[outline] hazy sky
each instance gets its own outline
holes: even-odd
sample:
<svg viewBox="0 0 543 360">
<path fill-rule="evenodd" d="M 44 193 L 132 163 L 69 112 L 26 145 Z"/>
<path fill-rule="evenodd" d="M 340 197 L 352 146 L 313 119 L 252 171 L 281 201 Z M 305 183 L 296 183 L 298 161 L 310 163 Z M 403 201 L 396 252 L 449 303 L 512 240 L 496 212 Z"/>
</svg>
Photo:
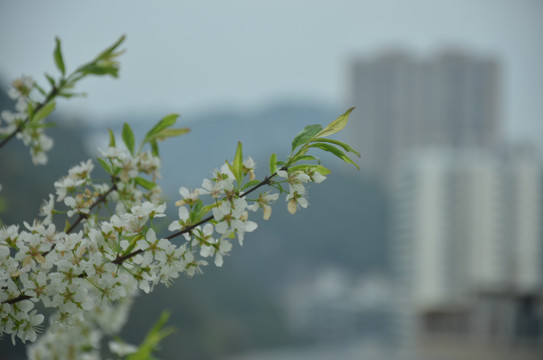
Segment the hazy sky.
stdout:
<svg viewBox="0 0 543 360">
<path fill-rule="evenodd" d="M 243 1 L 239 0 L 177 1 L 83 1 L 3 0 L 0 5 L 0 76 L 10 79 L 24 73 L 40 79 L 44 71 L 53 72 L 52 52 L 55 36 L 62 38 L 67 67 L 71 69 L 92 57 L 123 34 L 127 35 L 127 52 L 122 58 L 121 76 L 119 80 L 85 80 L 79 88 L 89 94 L 88 98 L 63 103 L 61 108 L 73 112 L 80 111 L 96 121 L 121 113 L 180 112 L 187 118 L 205 108 L 225 105 L 250 110 L 283 99 L 313 100 L 346 107 L 347 65 L 353 56 L 368 56 L 394 46 L 400 46 L 423 58 L 447 46 L 461 47 L 478 55 L 499 57 L 504 69 L 502 115 L 508 133 L 516 137 L 529 137 L 540 142 L 543 134 L 543 0 L 467 0 L 445 1 L 427 0 L 335 1 L 305 0 Z"/>
</svg>

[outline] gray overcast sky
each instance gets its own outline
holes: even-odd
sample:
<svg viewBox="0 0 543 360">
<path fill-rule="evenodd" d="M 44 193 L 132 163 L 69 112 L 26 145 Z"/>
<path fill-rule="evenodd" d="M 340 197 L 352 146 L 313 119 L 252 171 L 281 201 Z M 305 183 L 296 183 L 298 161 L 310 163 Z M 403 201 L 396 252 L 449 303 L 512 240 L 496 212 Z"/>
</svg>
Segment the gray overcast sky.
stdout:
<svg viewBox="0 0 543 360">
<path fill-rule="evenodd" d="M 127 34 L 127 53 L 122 56 L 121 80 L 87 79 L 80 86 L 90 97 L 64 103 L 61 108 L 73 112 L 80 111 L 97 120 L 121 113 L 181 112 L 185 119 L 205 108 L 226 105 L 243 109 L 249 109 L 283 99 L 312 99 L 346 107 L 346 65 L 353 55 L 369 55 L 392 46 L 400 46 L 422 57 L 449 45 L 460 46 L 479 55 L 499 57 L 503 64 L 503 119 L 509 134 L 515 137 L 529 137 L 540 142 L 543 129 L 543 0 L 462 0 L 450 1 L 428 0 L 393 1 L 299 0 L 251 1 L 247 0 L 169 1 L 83 1 L 3 0 L 0 5 L 0 76 L 10 79 L 24 73 L 40 79 L 44 71 L 55 72 L 51 55 L 56 35 L 62 39 L 67 66 L 71 69 L 92 57 L 122 34 Z"/>
</svg>

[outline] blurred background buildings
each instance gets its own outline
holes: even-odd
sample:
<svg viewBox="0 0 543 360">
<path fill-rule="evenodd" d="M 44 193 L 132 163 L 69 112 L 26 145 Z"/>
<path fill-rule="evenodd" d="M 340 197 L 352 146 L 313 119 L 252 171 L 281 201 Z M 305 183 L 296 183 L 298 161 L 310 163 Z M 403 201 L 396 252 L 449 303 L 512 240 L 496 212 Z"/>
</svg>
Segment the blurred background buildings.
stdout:
<svg viewBox="0 0 543 360">
<path fill-rule="evenodd" d="M 434 356 L 455 354 L 459 359 L 499 358 L 522 359 L 521 352 L 541 351 L 543 343 L 543 315 L 541 223 L 542 216 L 541 205 L 541 164 L 530 154 L 514 152 L 506 154 L 470 149 L 455 150 L 429 149 L 413 155 L 404 165 L 395 190 L 396 220 L 397 231 L 394 244 L 398 279 L 403 295 L 397 305 L 402 321 L 402 338 L 410 347 L 417 343 L 425 350 L 431 349 Z"/>
<path fill-rule="evenodd" d="M 350 93 L 349 102 L 358 108 L 352 113 L 348 141 L 363 154 L 361 161 L 362 174 L 381 184 L 392 205 L 390 216 L 392 230 L 388 240 L 389 261 L 385 271 L 377 274 L 365 273 L 358 277 L 337 268 L 326 268 L 288 284 L 284 304 L 292 333 L 299 339 L 312 343 L 336 345 L 345 344 L 345 351 L 336 350 L 339 357 L 377 359 L 502 359 L 506 360 L 539 359 L 543 353 L 543 177 L 541 160 L 532 143 L 513 144 L 505 140 L 500 116 L 501 66 L 496 58 L 484 58 L 457 50 L 437 54 L 428 59 L 418 59 L 406 52 L 393 51 L 356 59 L 349 68 Z M 269 359 L 303 359 L 298 353 L 264 354 Z M 370 343 L 375 351 L 372 355 L 366 354 Z M 354 344 L 367 344 L 359 349 Z M 399 351 L 390 353 L 391 346 Z"/>
<path fill-rule="evenodd" d="M 351 65 L 351 102 L 359 108 L 353 115 L 355 130 L 350 133 L 350 140 L 364 155 L 361 164 L 364 170 L 385 185 L 392 199 L 394 232 L 391 242 L 391 264 L 397 285 L 398 340 L 416 353 L 428 350 L 437 358 L 451 356 L 459 358 L 496 358 L 521 359 L 524 352 L 541 351 L 543 346 L 543 305 L 542 186 L 543 182 L 540 159 L 530 144 L 515 145 L 505 142 L 500 120 L 499 95 L 502 87 L 500 67 L 496 59 L 482 59 L 466 53 L 448 52 L 423 61 L 404 53 L 388 53 L 375 57 L 359 59 Z"/>
<path fill-rule="evenodd" d="M 356 104 L 358 110 L 353 114 L 354 124 L 350 139 L 364 155 L 360 162 L 362 167 L 380 180 L 390 185 L 393 179 L 393 169 L 408 152 L 416 148 L 434 146 L 489 148 L 495 148 L 501 140 L 500 111 L 498 104 L 501 92 L 501 71 L 496 59 L 480 58 L 458 50 L 445 52 L 426 59 L 420 59 L 407 52 L 392 51 L 375 56 L 359 58 L 351 63 L 349 79 L 350 87 L 348 103 Z"/>
</svg>

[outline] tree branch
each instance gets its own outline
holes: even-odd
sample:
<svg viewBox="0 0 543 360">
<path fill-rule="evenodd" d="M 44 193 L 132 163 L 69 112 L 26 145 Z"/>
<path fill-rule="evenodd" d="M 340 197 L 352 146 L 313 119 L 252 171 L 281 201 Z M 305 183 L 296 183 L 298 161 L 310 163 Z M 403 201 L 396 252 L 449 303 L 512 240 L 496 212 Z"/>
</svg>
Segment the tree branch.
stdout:
<svg viewBox="0 0 543 360">
<path fill-rule="evenodd" d="M 196 223 L 166 237 L 169 240 L 182 235 L 191 231 L 198 226 L 208 222 L 213 219 L 212 214 Z M 242 198 L 255 191 L 261 187 L 270 184 L 272 179 L 277 176 L 277 172 L 271 175 L 266 177 L 260 182 L 247 191 L 238 196 Z M 120 265 L 125 261 L 141 253 L 146 252 L 142 248 L 125 255 L 119 256 L 114 260 L 110 261 L 114 264 Z M 112 179 L 113 183 L 111 188 L 107 192 L 103 194 L 93 203 L 89 209 L 93 208 L 105 200 L 105 199 L 112 191 L 117 190 L 116 179 Z M 24 300 L 33 298 L 27 295 L 22 294 L 15 298 L 6 300 L 1 303 L 12 304 Z M 81 213 L 79 217 L 70 227 L 66 232 L 68 234 L 86 217 Z M 55 246 L 55 243 L 50 250 L 42 255 L 44 256 L 53 250 Z M 287 170 L 287 166 L 280 169 L 283 170 Z"/>
<path fill-rule="evenodd" d="M 14 137 L 15 137 L 17 133 L 21 132 L 29 121 L 30 121 L 31 117 L 27 116 L 25 120 L 19 124 L 15 131 L 5 138 L 0 142 L 0 148 L 2 148 L 9 141 Z M 53 88 L 44 101 L 38 104 L 36 108 L 34 110 L 34 114 L 35 114 L 48 103 L 58 94 L 60 90 L 57 87 L 53 87 Z"/>
<path fill-rule="evenodd" d="M 14 298 L 3 301 L 2 304 L 14 304 L 21 301 L 26 300 L 32 299 L 32 297 L 28 295 L 22 294 Z"/>
<path fill-rule="evenodd" d="M 113 264 L 120 265 L 126 260 L 134 256 L 144 252 L 146 250 L 140 249 L 138 249 L 138 250 L 122 256 L 118 256 L 115 260 L 112 261 Z"/>
<path fill-rule="evenodd" d="M 198 226 L 208 222 L 213 219 L 212 214 L 196 223 L 166 237 L 167 240 L 170 240 L 174 238 L 189 232 Z M 261 182 L 257 184 L 247 191 L 239 195 L 240 198 L 242 198 L 256 190 L 261 187 L 265 185 L 269 185 L 272 178 L 276 177 L 278 172 L 266 177 Z M 286 168 L 284 169 L 282 168 L 281 170 L 286 170 Z"/>
<path fill-rule="evenodd" d="M 108 191 L 101 195 L 89 208 L 89 210 L 91 210 L 95 207 L 101 203 L 105 201 L 105 200 L 109 194 L 117 189 L 116 179 L 112 177 L 112 185 L 108 190 Z M 88 217 L 88 215 L 86 214 L 79 213 L 79 215 L 75 222 L 66 230 L 66 234 L 70 234 L 77 226 L 82 220 Z M 43 253 L 42 252 L 42 256 L 45 256 L 55 249 L 56 245 L 56 244 L 51 245 L 51 249 Z"/>
<path fill-rule="evenodd" d="M 112 185 L 108 190 L 108 191 L 101 195 L 89 208 L 89 210 L 91 210 L 98 205 L 103 202 L 104 202 L 108 195 L 114 191 L 117 190 L 117 186 L 116 179 L 112 177 Z M 88 215 L 86 214 L 79 213 L 79 215 L 75 222 L 66 230 L 66 234 L 70 234 L 80 222 L 84 219 L 88 217 Z"/>
</svg>

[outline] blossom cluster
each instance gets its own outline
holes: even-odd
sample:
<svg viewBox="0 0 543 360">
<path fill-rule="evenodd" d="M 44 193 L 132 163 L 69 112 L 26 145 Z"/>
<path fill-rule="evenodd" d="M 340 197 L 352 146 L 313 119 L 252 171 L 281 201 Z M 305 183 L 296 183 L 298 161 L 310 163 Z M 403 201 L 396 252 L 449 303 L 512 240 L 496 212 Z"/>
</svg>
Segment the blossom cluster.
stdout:
<svg viewBox="0 0 543 360">
<path fill-rule="evenodd" d="M 320 165 L 320 160 L 306 153 L 314 147 L 331 153 L 346 162 L 356 165 L 343 151 L 359 154 L 348 145 L 338 141 L 324 138 L 344 128 L 351 109 L 324 128 L 319 125 L 308 125 L 293 139 L 291 154 L 285 162 L 277 161 L 275 154 L 270 157 L 270 174 L 261 180 L 256 180 L 254 159 L 244 158 L 240 141 L 232 162 L 227 162 L 213 171 L 211 177 L 203 180 L 200 187 L 190 190 L 183 186 L 178 190 L 182 198 L 176 202 L 178 217 L 167 226 L 171 234 L 161 236 L 160 219 L 165 217 L 166 206 L 161 189 L 155 182 L 160 176 L 159 141 L 188 132 L 188 128 L 171 128 L 179 115 L 170 113 L 147 132 L 136 151 L 134 134 L 126 122 L 122 130 L 123 147 L 119 147 L 111 130 L 109 147 L 102 151 L 98 162 L 110 179 L 98 181 L 91 176 L 96 164 L 91 160 L 84 161 L 69 169 L 67 174 L 54 183 L 54 191 L 43 203 L 39 211 L 40 219 L 0 228 L 0 335 L 10 335 L 13 343 L 18 339 L 35 343 L 27 350 L 30 359 L 57 358 L 74 358 L 97 359 L 103 335 L 116 335 L 125 320 L 131 300 L 140 290 L 148 294 L 160 283 L 169 285 L 181 274 L 192 276 L 201 272 L 211 259 L 218 268 L 222 266 L 236 239 L 242 247 L 246 235 L 259 227 L 250 214 L 262 210 L 262 218 L 268 221 L 272 212 L 271 206 L 284 192 L 288 211 L 293 214 L 300 208 L 307 208 L 307 183 L 321 183 L 330 171 Z M 45 164 L 53 141 L 43 133 L 45 119 L 55 107 L 55 96 L 71 97 L 74 84 L 87 75 L 118 75 L 117 48 L 124 41 L 124 36 L 88 63 L 81 66 L 67 76 L 58 38 L 54 54 L 55 63 L 62 76 L 58 81 L 46 75 L 52 89 L 47 93 L 28 76 L 15 80 L 9 94 L 16 102 L 15 111 L 3 111 L 0 116 L 0 148 L 15 136 L 29 146 L 34 164 Z M 118 342 L 111 342 L 109 351 L 121 356 L 135 351 L 134 347 Z M 46 331 L 38 340 L 38 335 L 45 322 L 45 309 L 55 309 Z M 44 98 L 40 103 L 33 98 L 33 92 L 39 92 Z M 276 190 L 260 191 L 265 186 Z M 145 145 L 151 149 L 143 151 Z"/>
<path fill-rule="evenodd" d="M 154 181 L 160 177 L 160 158 L 152 143 L 154 134 L 162 134 L 165 118 L 146 135 L 145 141 L 150 142 L 152 151 L 134 151 L 134 138 L 126 125 L 122 135 L 126 148 L 116 147 L 114 137 L 110 139 L 110 145 L 97 160 L 110 177 L 109 182 L 96 181 L 92 176 L 95 165 L 92 160 L 84 161 L 69 169 L 67 174 L 54 183 L 55 193 L 50 195 L 40 208 L 41 219 L 20 227 L 16 225 L 0 228 L 0 335 L 7 334 L 13 339 L 34 342 L 45 319 L 39 308 L 52 308 L 57 310 L 49 319 L 49 327 L 45 336 L 28 351 L 31 358 L 38 358 L 50 353 L 61 354 L 63 350 L 55 346 L 79 331 L 91 334 L 96 332 L 84 349 L 96 349 L 102 333 L 110 333 L 95 315 L 107 306 L 125 301 L 139 291 L 149 293 L 160 283 L 169 285 L 182 273 L 191 276 L 200 273 L 210 258 L 217 267 L 221 267 L 232 249 L 235 238 L 242 247 L 246 234 L 257 230 L 257 224 L 250 214 L 262 210 L 262 218 L 267 221 L 271 215 L 271 206 L 284 192 L 288 211 L 293 214 L 300 208 L 308 207 L 307 183 L 321 183 L 329 171 L 319 165 L 295 165 L 297 160 L 313 158 L 305 155 L 309 146 L 303 147 L 286 162 L 278 162 L 272 154 L 269 175 L 262 180 L 255 179 L 255 161 L 249 157 L 243 160 L 240 142 L 233 162 L 227 162 L 212 172 L 212 176 L 203 180 L 200 187 L 190 190 L 183 186 L 179 188 L 178 217 L 168 225 L 169 235 L 160 237 L 153 222 L 165 216 L 166 207 L 160 187 Z M 63 214 L 68 222 L 63 230 L 58 230 L 54 218 Z M 115 342 L 111 348 L 121 352 L 127 350 Z M 264 185 L 278 191 L 259 191 Z M 93 352 L 86 351 L 85 356 L 91 358 Z"/>
<path fill-rule="evenodd" d="M 15 101 L 15 111 L 9 110 L 3 110 L 0 114 L 0 148 L 4 146 L 8 141 L 15 137 L 21 139 L 25 145 L 30 147 L 32 162 L 36 165 L 44 165 L 48 162 L 47 152 L 52 148 L 54 143 L 52 139 L 44 133 L 44 129 L 53 124 L 44 122 L 46 118 L 55 108 L 56 104 L 55 100 L 59 97 L 69 98 L 83 94 L 74 92 L 75 84 L 89 75 L 98 76 L 108 75 L 114 77 L 118 77 L 119 65 L 117 57 L 124 52 L 118 49 L 126 37 L 121 36 L 115 43 L 103 51 L 91 61 L 78 67 L 73 73 L 67 74 L 62 53 L 60 40 L 55 38 L 56 46 L 53 52 L 53 56 L 56 67 L 61 75 L 57 79 L 46 73 L 45 76 L 50 87 L 48 91 L 37 83 L 32 77 L 23 75 L 12 82 L 12 87 L 8 92 L 8 96 Z"/>
<path fill-rule="evenodd" d="M 37 331 L 45 317 L 37 311 L 36 305 L 39 301 L 44 307 L 58 310 L 51 318 L 50 332 L 61 331 L 85 321 L 86 314 L 95 312 L 106 304 L 122 300 L 138 289 L 148 293 L 159 283 L 168 285 L 182 273 L 191 276 L 200 272 L 207 263 L 206 258 L 212 258 L 215 265 L 220 267 L 232 248 L 232 239 L 236 238 L 241 246 L 246 234 L 257 229 L 257 223 L 249 219 L 249 213 L 263 209 L 263 219 L 270 219 L 271 204 L 278 199 L 279 193 L 262 192 L 250 200 L 249 194 L 262 185 L 288 183 L 289 189 L 286 199 L 290 213 L 295 206 L 307 207 L 305 183 L 312 181 L 322 181 L 323 177 L 313 178 L 300 170 L 289 174 L 286 169 L 273 174 L 285 178 L 274 183 L 270 177 L 255 184 L 254 176 L 255 164 L 250 157 L 243 161 L 243 180 L 256 185 L 242 192 L 244 181 L 238 182 L 231 169 L 232 164 L 226 164 L 213 171 L 211 179 L 203 179 L 201 187 L 190 191 L 182 186 L 179 191 L 182 197 L 178 203 L 178 219 L 170 223 L 167 229 L 174 233 L 167 237 L 158 237 L 152 225 L 153 220 L 165 216 L 166 205 L 162 200 L 160 188 L 156 185 L 147 190 L 138 185 L 139 176 L 144 174 L 155 178 L 159 176 L 160 159 L 147 151 L 134 155 L 122 148 L 111 147 L 101 153 L 104 161 L 114 176 L 110 185 L 93 181 L 92 174 L 95 164 L 89 159 L 69 169 L 68 174 L 54 183 L 55 191 L 43 204 L 40 211 L 42 219 L 31 224 L 24 222 L 24 228 L 14 225 L 0 229 L 0 313 L 1 331 L 23 341 L 36 341 Z M 54 216 L 62 213 L 83 222 L 82 229 L 76 232 L 73 225 L 59 232 L 53 221 Z M 204 207 L 201 196 L 211 197 L 211 204 Z M 186 241 L 179 243 L 172 240 L 181 235 Z M 112 211 L 107 217 L 104 211 Z"/>
<path fill-rule="evenodd" d="M 223 264 L 223 257 L 229 254 L 232 247 L 230 240 L 237 236 L 240 245 L 243 245 L 244 233 L 254 231 L 257 227 L 257 223 L 248 219 L 249 215 L 247 210 L 255 211 L 259 207 L 250 207 L 246 199 L 235 191 L 235 177 L 226 164 L 219 169 L 214 169 L 212 179 L 204 179 L 200 188 L 190 191 L 183 186 L 178 190 L 183 199 L 175 203 L 180 206 L 178 210 L 179 219 L 172 222 L 168 228 L 171 232 L 194 226 L 191 218 L 191 210 L 196 209 L 196 204 L 200 204 L 199 196 L 208 195 L 216 202 L 212 209 L 213 224 L 208 223 L 203 226 L 195 226 L 189 231 L 182 234 L 189 243 L 191 248 L 200 247 L 200 256 L 205 258 L 209 257 L 214 258 L 214 264 L 220 268 Z M 249 157 L 244 163 L 245 173 L 254 174 L 254 161 Z M 214 232 L 218 234 L 213 236 Z"/>
<path fill-rule="evenodd" d="M 78 321 L 68 328 L 60 328 L 55 331 L 50 327 L 42 334 L 36 342 L 27 347 L 28 359 L 74 359 L 97 360 L 101 359 L 101 345 L 104 335 L 117 335 L 128 319 L 128 314 L 133 301 L 133 297 L 127 297 L 122 300 L 114 303 L 105 303 L 101 306 L 93 311 L 84 313 L 83 317 L 83 321 Z M 119 355 L 119 351 L 115 351 L 119 346 L 117 342 L 111 341 L 109 345 L 110 349 Z"/>
<path fill-rule="evenodd" d="M 43 118 L 36 114 L 38 109 L 38 102 L 32 98 L 33 91 L 36 86 L 35 81 L 29 76 L 23 76 L 11 82 L 13 87 L 8 91 L 9 97 L 15 101 L 15 111 L 7 110 L 3 110 L 0 115 L 0 135 L 4 135 L 9 136 L 15 133 L 17 138 L 21 139 L 25 145 L 30 147 L 30 153 L 34 164 L 39 165 L 43 165 L 47 163 L 48 159 L 46 154 L 53 146 L 53 140 L 44 133 Z"/>
<path fill-rule="evenodd" d="M 112 302 L 125 297 L 138 286 L 148 292 L 159 281 L 168 282 L 185 268 L 185 261 L 191 262 L 191 257 L 185 251 L 163 239 L 156 239 L 155 232 L 148 224 L 152 219 L 164 216 L 165 204 L 158 202 L 162 199 L 158 185 L 149 191 L 143 191 L 137 187 L 135 179 L 141 173 L 157 176 L 160 163 L 159 159 L 146 152 L 133 156 L 123 150 L 114 151 L 108 148 L 107 159 L 120 175 L 111 185 L 94 182 L 90 176 L 95 166 L 91 160 L 78 164 L 69 170 L 68 175 L 55 182 L 56 197 L 52 193 L 41 207 L 40 214 L 43 218 L 30 224 L 25 222 L 23 230 L 16 225 L 0 228 L 0 311 L 1 333 L 11 334 L 13 340 L 17 337 L 24 341 L 36 340 L 36 329 L 45 319 L 35 308 L 35 303 L 41 302 L 44 307 L 57 308 L 57 313 L 52 316 L 54 327 L 65 326 L 81 322 L 85 313 L 100 308 L 104 302 Z M 83 229 L 75 233 L 73 225 L 63 231 L 58 231 L 53 221 L 53 215 L 63 213 L 69 217 L 77 216 L 75 224 L 85 219 Z M 97 211 L 91 214 L 91 209 L 116 202 L 114 214 L 106 218 Z M 115 262 L 126 253 L 129 246 L 131 250 L 146 250 L 145 254 Z M 64 203 L 64 212 L 54 208 L 59 206 Z"/>
</svg>

